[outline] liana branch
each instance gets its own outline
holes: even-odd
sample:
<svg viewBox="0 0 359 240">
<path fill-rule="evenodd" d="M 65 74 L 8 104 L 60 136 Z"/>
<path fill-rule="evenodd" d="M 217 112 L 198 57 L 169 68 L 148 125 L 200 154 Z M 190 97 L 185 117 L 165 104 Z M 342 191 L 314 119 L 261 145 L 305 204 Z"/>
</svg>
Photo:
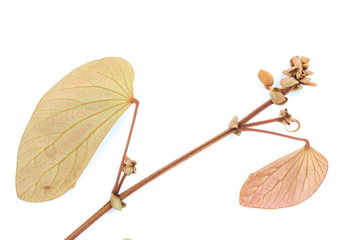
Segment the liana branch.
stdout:
<svg viewBox="0 0 359 240">
<path fill-rule="evenodd" d="M 167 165 L 142 180 L 123 192 L 119 196 L 121 200 L 122 200 L 129 196 L 136 191 L 145 185 L 176 166 L 197 154 L 220 140 L 233 133 L 239 130 L 243 126 L 253 126 L 277 121 L 279 119 L 272 119 L 268 121 L 263 121 L 252 124 L 245 124 L 249 121 L 256 116 L 261 112 L 273 104 L 272 100 L 268 100 L 245 117 L 238 122 L 238 128 L 229 128 L 196 148 L 195 148 Z M 65 240 L 70 240 L 74 239 L 78 236 L 103 215 L 112 208 L 110 201 L 108 201 L 104 206 L 93 215 L 70 235 Z M 129 144 L 137 112 L 139 102 L 136 99 L 134 102 L 136 105 L 134 116 L 125 150 L 119 172 L 116 181 L 115 185 L 112 192 L 115 194 L 119 193 L 120 186 L 119 182 L 123 168 L 123 162 L 126 157 Z M 285 88 L 281 91 L 283 95 L 287 94 L 294 88 L 293 86 Z"/>
</svg>

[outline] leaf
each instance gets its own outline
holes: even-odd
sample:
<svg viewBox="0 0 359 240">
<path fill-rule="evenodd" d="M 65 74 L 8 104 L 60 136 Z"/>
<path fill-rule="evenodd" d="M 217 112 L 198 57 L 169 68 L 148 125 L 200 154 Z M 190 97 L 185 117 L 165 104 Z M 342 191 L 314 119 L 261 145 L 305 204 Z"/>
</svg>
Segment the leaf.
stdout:
<svg viewBox="0 0 359 240">
<path fill-rule="evenodd" d="M 240 204 L 248 207 L 272 209 L 292 206 L 300 203 L 307 199 L 316 191 L 323 181 L 326 175 L 328 168 L 328 163 L 325 157 L 314 149 L 308 146 L 296 151 L 275 161 L 249 176 L 247 180 L 242 187 L 240 195 Z"/>
<path fill-rule="evenodd" d="M 103 139 L 119 117 L 133 102 L 133 87 L 134 71 L 128 62 L 120 58 L 111 57 L 90 62 L 74 70 L 67 75 L 45 94 L 38 104 L 26 128 L 21 141 L 18 152 L 16 179 L 17 194 L 20 199 L 32 202 L 46 201 L 57 197 L 61 195 L 74 185 Z"/>
</svg>

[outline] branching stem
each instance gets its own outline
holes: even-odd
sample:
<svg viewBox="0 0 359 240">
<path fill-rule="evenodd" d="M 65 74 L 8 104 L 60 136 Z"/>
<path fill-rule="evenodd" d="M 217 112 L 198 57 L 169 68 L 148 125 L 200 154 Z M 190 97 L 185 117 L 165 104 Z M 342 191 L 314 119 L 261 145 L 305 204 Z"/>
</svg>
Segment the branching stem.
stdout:
<svg viewBox="0 0 359 240">
<path fill-rule="evenodd" d="M 249 126 L 255 126 L 272 122 L 275 122 L 279 120 L 278 118 L 262 121 L 250 124 L 245 124 L 261 112 L 273 104 L 272 100 L 268 100 L 245 117 L 238 122 L 239 129 L 235 128 L 229 128 L 201 145 L 197 147 L 160 169 L 134 185 L 120 194 L 119 196 L 122 201 L 124 199 L 145 185 L 176 166 L 200 152 L 222 139 L 240 129 L 249 131 Z M 70 235 L 65 240 L 70 240 L 74 239 L 78 236 L 103 215 L 112 208 L 111 204 L 109 201 L 100 209 L 78 228 Z M 136 104 L 133 120 L 124 153 L 117 178 L 112 193 L 118 194 L 123 181 L 119 182 L 120 180 L 124 161 L 126 157 L 128 148 L 132 133 L 133 128 L 137 113 L 139 102 L 135 98 L 133 102 Z M 283 95 L 287 94 L 295 87 L 290 87 L 282 90 Z M 287 135 L 282 135 L 285 137 L 289 137 L 293 139 L 295 138 Z M 274 134 L 280 136 L 283 134 Z M 308 140 L 305 141 L 309 144 Z"/>
<path fill-rule="evenodd" d="M 123 181 L 125 178 L 123 177 L 120 183 L 121 174 L 123 174 L 124 162 L 126 158 L 128 149 L 130 142 L 134 126 L 138 110 L 139 105 L 139 101 L 137 99 L 133 99 L 133 103 L 135 104 L 135 108 L 133 116 L 133 118 L 129 132 L 129 133 L 123 155 L 119 169 L 115 183 L 114 187 L 113 188 L 112 193 L 117 194 L 118 194 L 122 185 Z"/>
</svg>

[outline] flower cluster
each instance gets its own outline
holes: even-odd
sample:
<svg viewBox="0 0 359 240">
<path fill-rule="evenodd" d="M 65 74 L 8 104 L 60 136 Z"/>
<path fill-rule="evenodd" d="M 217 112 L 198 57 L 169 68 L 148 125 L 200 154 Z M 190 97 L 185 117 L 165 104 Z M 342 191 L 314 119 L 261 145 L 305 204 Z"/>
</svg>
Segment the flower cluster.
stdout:
<svg viewBox="0 0 359 240">
<path fill-rule="evenodd" d="M 280 83 L 282 87 L 289 87 L 296 86 L 296 90 L 300 89 L 301 85 L 316 86 L 317 84 L 310 81 L 310 79 L 308 76 L 313 74 L 314 73 L 309 70 L 308 71 L 309 66 L 308 62 L 309 63 L 310 59 L 303 56 L 300 59 L 299 56 L 294 56 L 290 61 L 290 66 L 292 66 L 288 69 L 283 71 L 283 74 L 287 75 L 288 77 L 282 79 Z"/>
<path fill-rule="evenodd" d="M 282 72 L 289 77 L 282 78 L 280 82 L 281 88 L 273 87 L 274 80 L 272 75 L 270 73 L 263 70 L 259 70 L 258 77 L 264 85 L 266 89 L 270 90 L 270 97 L 273 103 L 279 105 L 286 103 L 288 99 L 284 96 L 283 91 L 284 89 L 291 88 L 291 90 L 298 90 L 302 88 L 302 85 L 312 86 L 316 86 L 316 83 L 311 82 L 308 76 L 314 73 L 307 69 L 309 68 L 309 64 L 310 59 L 304 56 L 300 57 L 295 55 L 290 61 L 290 68 Z"/>
<path fill-rule="evenodd" d="M 124 166 L 123 170 L 126 175 L 128 176 L 132 174 L 132 173 L 135 174 L 136 172 L 136 167 L 135 167 L 137 163 L 136 161 L 132 160 L 126 156 L 126 157 L 124 161 Z"/>
<path fill-rule="evenodd" d="M 299 130 L 300 128 L 300 123 L 297 119 L 293 118 L 292 117 L 291 113 L 290 115 L 287 109 L 283 109 L 282 111 L 281 109 L 279 116 L 281 120 L 279 121 L 283 124 L 288 126 L 289 125 L 293 122 L 297 124 L 297 128 L 293 130 L 289 130 L 286 128 L 287 131 L 291 132 L 295 132 Z"/>
</svg>

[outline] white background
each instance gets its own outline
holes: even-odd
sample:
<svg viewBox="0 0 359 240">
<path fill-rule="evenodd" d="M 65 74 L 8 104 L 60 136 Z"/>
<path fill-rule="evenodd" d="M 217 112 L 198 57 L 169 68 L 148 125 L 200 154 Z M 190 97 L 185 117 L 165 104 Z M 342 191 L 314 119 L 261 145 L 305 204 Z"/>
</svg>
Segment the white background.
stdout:
<svg viewBox="0 0 359 240">
<path fill-rule="evenodd" d="M 253 209 L 239 206 L 238 194 L 248 174 L 301 147 L 303 143 L 256 133 L 243 133 L 241 137 L 230 136 L 149 184 L 125 200 L 127 206 L 122 212 L 110 211 L 77 239 L 117 239 L 130 238 L 134 240 L 255 239 L 359 239 L 357 227 L 359 192 L 358 129 L 357 125 L 358 100 L 359 38 L 357 34 L 359 19 L 357 1 L 223 1 L 57 1 L 33 1 L 0 1 L 0 27 L 1 105 L 0 132 L 1 161 L 0 174 L 0 239 L 63 239 L 89 217 L 108 200 L 122 153 L 121 147 L 128 131 L 133 109 L 129 110 L 108 135 L 74 188 L 56 200 L 33 204 L 16 199 L 15 178 L 17 150 L 22 134 L 38 101 L 46 91 L 71 70 L 89 61 L 110 56 L 122 57 L 131 63 L 136 73 L 134 89 L 135 96 L 141 103 L 130 149 L 129 156 L 138 162 L 138 174 L 131 176 L 124 185 L 125 189 L 225 129 L 233 115 L 242 117 L 268 99 L 268 94 L 257 79 L 258 69 L 264 69 L 272 73 L 278 81 L 282 77 L 281 71 L 288 68 L 288 60 L 295 55 L 303 55 L 312 59 L 310 68 L 314 73 L 312 80 L 319 85 L 290 94 L 286 107 L 302 124 L 301 130 L 293 135 L 310 139 L 312 146 L 326 156 L 330 164 L 327 177 L 317 192 L 308 200 L 298 206 L 276 210 Z M 276 117 L 282 107 L 272 106 L 255 119 L 259 120 Z M 284 126 L 273 124 L 266 128 L 285 133 Z"/>
</svg>

